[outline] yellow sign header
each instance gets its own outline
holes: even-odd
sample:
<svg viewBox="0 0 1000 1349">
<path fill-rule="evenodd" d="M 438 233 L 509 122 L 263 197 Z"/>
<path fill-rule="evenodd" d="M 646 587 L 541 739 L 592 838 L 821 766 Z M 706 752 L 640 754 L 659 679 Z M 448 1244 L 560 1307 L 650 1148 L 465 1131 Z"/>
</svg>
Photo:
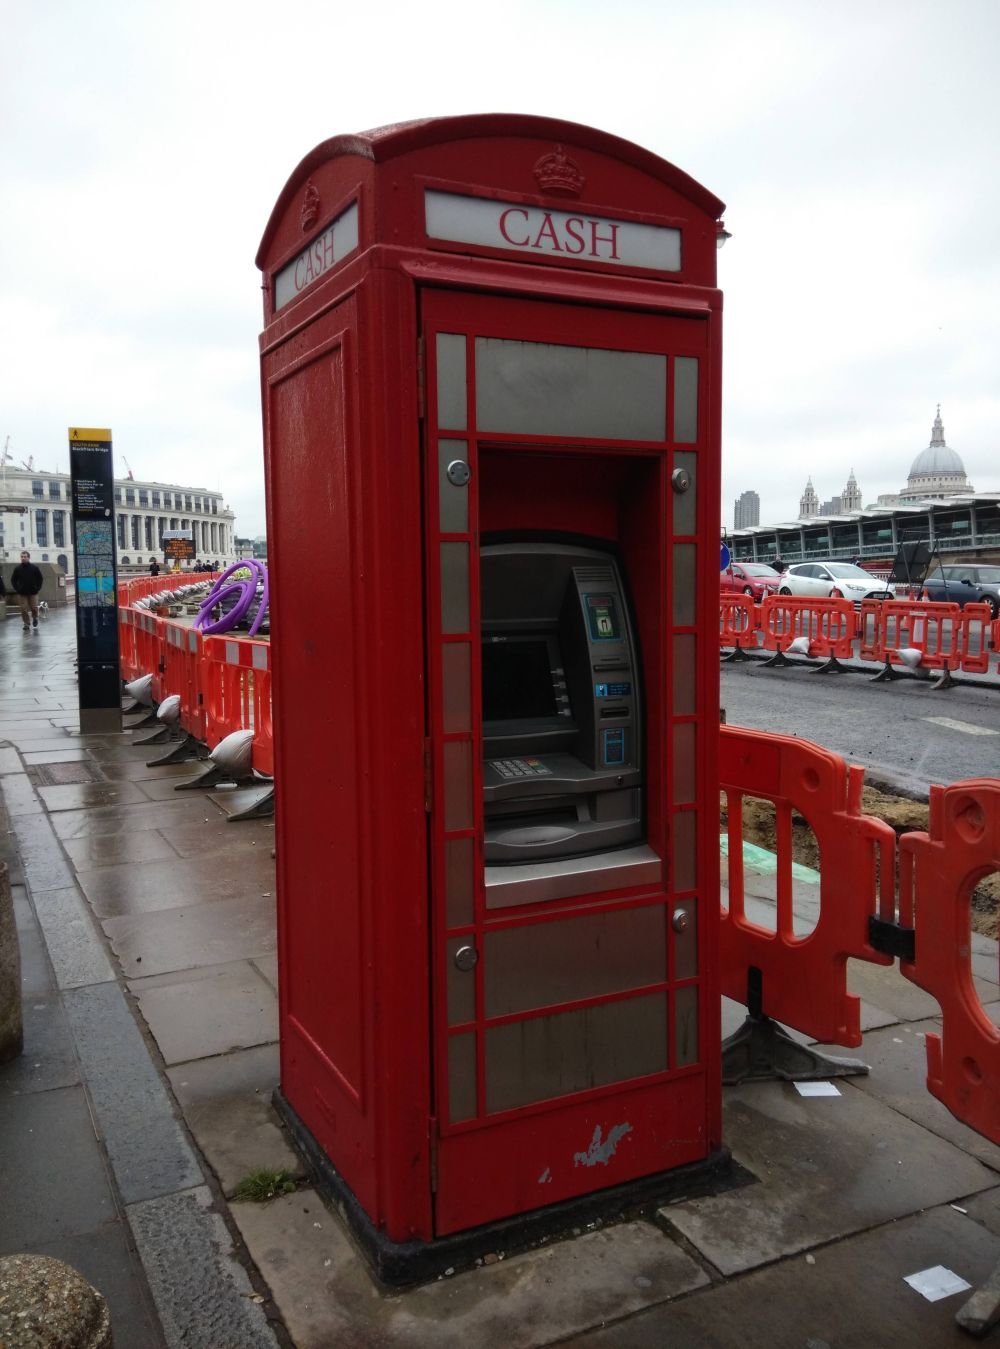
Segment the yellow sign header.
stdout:
<svg viewBox="0 0 1000 1349">
<path fill-rule="evenodd" d="M 107 428 L 102 429 L 71 427 L 68 429 L 70 442 L 76 441 L 91 442 L 112 442 L 112 431 Z"/>
</svg>

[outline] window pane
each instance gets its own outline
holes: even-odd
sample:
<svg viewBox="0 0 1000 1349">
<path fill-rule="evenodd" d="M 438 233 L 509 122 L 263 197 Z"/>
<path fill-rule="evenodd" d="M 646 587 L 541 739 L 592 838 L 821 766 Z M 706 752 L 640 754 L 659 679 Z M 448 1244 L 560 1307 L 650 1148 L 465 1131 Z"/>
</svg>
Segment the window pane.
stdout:
<svg viewBox="0 0 1000 1349">
<path fill-rule="evenodd" d="M 698 359 L 689 357 L 676 357 L 674 363 L 674 440 L 681 443 L 694 443 L 697 439 L 698 403 Z"/>
<path fill-rule="evenodd" d="M 438 425 L 442 429 L 465 430 L 467 425 L 466 337 L 461 334 L 439 333 L 436 338 Z"/>
</svg>

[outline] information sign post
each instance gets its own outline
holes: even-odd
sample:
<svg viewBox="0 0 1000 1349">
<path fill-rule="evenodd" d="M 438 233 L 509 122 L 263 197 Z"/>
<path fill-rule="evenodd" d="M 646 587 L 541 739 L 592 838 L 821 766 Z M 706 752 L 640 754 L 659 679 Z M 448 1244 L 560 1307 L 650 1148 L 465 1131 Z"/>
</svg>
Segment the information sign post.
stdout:
<svg viewBox="0 0 1000 1349">
<path fill-rule="evenodd" d="M 69 428 L 69 442 L 75 558 L 80 728 L 82 734 L 121 731 L 121 693 L 117 603 L 112 438 L 110 429 Z"/>
</svg>

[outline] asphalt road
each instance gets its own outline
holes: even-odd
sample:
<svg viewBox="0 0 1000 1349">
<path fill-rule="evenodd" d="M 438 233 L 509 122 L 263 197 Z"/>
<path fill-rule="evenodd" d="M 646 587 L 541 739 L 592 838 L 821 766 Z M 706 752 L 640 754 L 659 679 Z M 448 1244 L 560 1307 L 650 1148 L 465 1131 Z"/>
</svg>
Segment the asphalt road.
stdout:
<svg viewBox="0 0 1000 1349">
<path fill-rule="evenodd" d="M 866 781 L 908 794 L 926 796 L 928 785 L 978 777 L 1000 777 L 1000 682 L 959 685 L 947 691 L 932 691 L 929 681 L 909 678 L 883 684 L 871 683 L 872 670 L 835 675 L 817 675 L 805 669 L 766 669 L 758 662 L 722 665 L 721 703 L 729 723 L 809 739 L 866 768 Z"/>
</svg>

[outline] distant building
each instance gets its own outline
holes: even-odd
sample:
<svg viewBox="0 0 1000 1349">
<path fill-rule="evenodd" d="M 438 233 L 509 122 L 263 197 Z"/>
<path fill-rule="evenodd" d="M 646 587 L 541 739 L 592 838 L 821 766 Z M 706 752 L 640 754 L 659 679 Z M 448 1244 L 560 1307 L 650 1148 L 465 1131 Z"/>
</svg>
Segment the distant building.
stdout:
<svg viewBox="0 0 1000 1349">
<path fill-rule="evenodd" d="M 878 505 L 892 505 L 973 493 L 976 489 L 968 482 L 962 458 L 946 444 L 943 424 L 938 403 L 929 445 L 918 454 L 912 463 L 906 485 L 899 493 L 881 494 L 878 498 Z"/>
<path fill-rule="evenodd" d="M 750 527 L 759 524 L 760 516 L 760 499 L 758 493 L 752 490 L 748 490 L 741 493 L 740 497 L 734 502 L 734 528 L 738 529 Z"/>
<path fill-rule="evenodd" d="M 846 486 L 840 494 L 820 504 L 810 476 L 805 491 L 800 499 L 799 519 L 808 519 L 818 516 L 824 517 L 851 513 L 862 508 L 862 494 L 852 467 Z"/>
<path fill-rule="evenodd" d="M 838 515 L 842 514 L 842 498 L 838 496 L 829 499 L 821 504 L 819 510 L 819 515 L 823 517 Z"/>
<path fill-rule="evenodd" d="M 799 519 L 805 519 L 810 518 L 819 514 L 820 508 L 819 501 L 810 476 L 807 482 L 806 488 L 800 500 Z"/>
</svg>

